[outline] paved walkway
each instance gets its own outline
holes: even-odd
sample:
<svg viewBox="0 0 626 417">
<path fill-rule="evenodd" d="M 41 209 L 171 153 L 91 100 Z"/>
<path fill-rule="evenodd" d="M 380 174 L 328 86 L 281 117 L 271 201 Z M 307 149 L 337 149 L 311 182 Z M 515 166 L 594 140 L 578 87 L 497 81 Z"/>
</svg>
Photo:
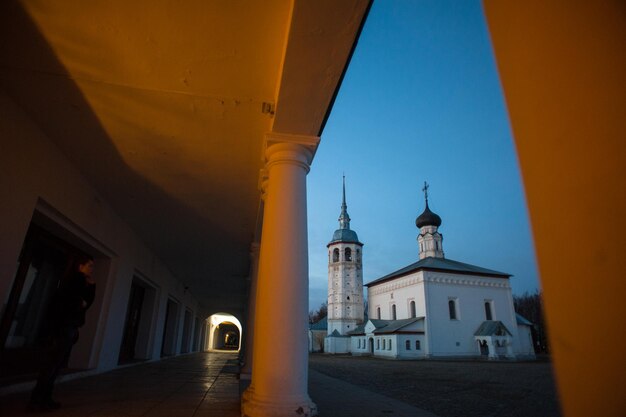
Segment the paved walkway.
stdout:
<svg viewBox="0 0 626 417">
<path fill-rule="evenodd" d="M 211 352 L 185 355 L 157 362 L 141 364 L 97 375 L 73 379 L 58 384 L 54 397 L 63 404 L 62 409 L 45 413 L 50 416 L 79 417 L 240 417 L 240 385 L 237 373 L 236 354 Z M 320 417 L 389 417 L 434 417 L 434 415 L 403 403 L 314 371 L 310 371 L 309 382 L 310 395 L 317 405 Z M 33 416 L 32 411 L 27 408 L 29 392 L 0 395 L 0 416 Z"/>
</svg>

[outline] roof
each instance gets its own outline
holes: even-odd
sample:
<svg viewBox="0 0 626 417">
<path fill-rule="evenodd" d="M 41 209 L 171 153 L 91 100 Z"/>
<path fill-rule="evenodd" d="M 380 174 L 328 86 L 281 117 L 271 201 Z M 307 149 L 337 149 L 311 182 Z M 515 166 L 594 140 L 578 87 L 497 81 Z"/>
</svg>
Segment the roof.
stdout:
<svg viewBox="0 0 626 417">
<path fill-rule="evenodd" d="M 327 331 L 328 327 L 327 317 L 324 317 L 316 322 L 309 325 L 309 330 L 322 330 Z"/>
<path fill-rule="evenodd" d="M 373 334 L 389 334 L 397 332 L 401 330 L 409 325 L 424 319 L 424 317 L 416 317 L 414 318 L 405 319 L 399 320 L 370 320 L 373 322 L 375 321 L 379 323 L 374 323 L 376 329 Z"/>
<path fill-rule="evenodd" d="M 473 265 L 456 261 L 450 259 L 430 257 L 427 257 L 392 273 L 375 280 L 364 285 L 368 287 L 379 284 L 386 281 L 403 276 L 416 271 L 425 270 L 445 272 L 461 274 L 475 275 L 479 275 L 500 278 L 509 278 L 511 274 L 488 269 Z"/>
<path fill-rule="evenodd" d="M 329 245 L 335 243 L 341 242 L 348 243 L 356 243 L 361 245 L 363 244 L 359 242 L 358 237 L 355 231 L 348 229 L 337 229 L 334 233 L 331 242 L 329 242 Z"/>
<path fill-rule="evenodd" d="M 529 320 L 517 313 L 516 314 L 516 320 L 518 325 L 523 325 L 532 326 L 533 324 L 533 323 L 529 321 Z"/>
<path fill-rule="evenodd" d="M 513 336 L 510 332 L 506 327 L 501 321 L 484 321 L 475 333 L 474 336 L 507 336 L 505 335 Z"/>
</svg>

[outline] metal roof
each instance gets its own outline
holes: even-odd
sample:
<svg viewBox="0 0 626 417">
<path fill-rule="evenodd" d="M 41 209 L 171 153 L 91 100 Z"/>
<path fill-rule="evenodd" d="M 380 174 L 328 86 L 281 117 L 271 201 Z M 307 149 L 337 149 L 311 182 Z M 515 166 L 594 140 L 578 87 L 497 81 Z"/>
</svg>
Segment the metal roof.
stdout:
<svg viewBox="0 0 626 417">
<path fill-rule="evenodd" d="M 480 275 L 501 278 L 509 278 L 511 274 L 488 269 L 473 265 L 452 260 L 443 258 L 427 257 L 392 273 L 375 280 L 364 285 L 368 287 L 414 272 L 421 270 L 425 270 L 445 272 L 474 275 Z"/>
<path fill-rule="evenodd" d="M 506 327 L 501 321 L 484 321 L 475 333 L 474 336 L 507 336 L 505 335 L 513 336 L 510 332 Z"/>
<path fill-rule="evenodd" d="M 531 326 L 534 324 L 528 320 L 524 317 L 517 313 L 516 314 L 516 320 L 518 325 L 526 325 Z"/>
<path fill-rule="evenodd" d="M 322 330 L 326 331 L 328 328 L 327 316 L 318 321 L 309 325 L 309 330 Z"/>
</svg>

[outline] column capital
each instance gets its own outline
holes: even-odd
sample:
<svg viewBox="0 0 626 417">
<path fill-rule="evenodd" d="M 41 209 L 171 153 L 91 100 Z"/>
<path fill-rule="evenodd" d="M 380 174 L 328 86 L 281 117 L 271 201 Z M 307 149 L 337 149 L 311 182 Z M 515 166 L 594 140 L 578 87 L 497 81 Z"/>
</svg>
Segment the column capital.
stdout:
<svg viewBox="0 0 626 417">
<path fill-rule="evenodd" d="M 312 136 L 289 134 L 270 132 L 265 135 L 264 148 L 265 156 L 268 162 L 269 162 L 273 154 L 280 150 L 294 149 L 293 150 L 302 148 L 305 161 L 304 161 L 307 165 L 311 164 L 317 150 L 320 140 L 320 136 Z"/>
</svg>

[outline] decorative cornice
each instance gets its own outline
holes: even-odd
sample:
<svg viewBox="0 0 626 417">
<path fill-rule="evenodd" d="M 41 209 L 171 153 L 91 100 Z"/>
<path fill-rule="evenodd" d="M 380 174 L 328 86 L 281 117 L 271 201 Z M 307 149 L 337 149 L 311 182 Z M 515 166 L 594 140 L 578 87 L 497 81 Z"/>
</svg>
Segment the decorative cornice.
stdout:
<svg viewBox="0 0 626 417">
<path fill-rule="evenodd" d="M 419 271 L 418 273 L 405 276 L 391 280 L 383 284 L 368 288 L 368 292 L 372 295 L 377 295 L 393 291 L 420 283 L 426 283 L 450 285 L 472 286 L 496 288 L 510 288 L 510 284 L 508 279 L 504 280 L 497 280 L 487 277 L 476 277 L 460 274 L 452 274 L 427 271 Z"/>
</svg>

